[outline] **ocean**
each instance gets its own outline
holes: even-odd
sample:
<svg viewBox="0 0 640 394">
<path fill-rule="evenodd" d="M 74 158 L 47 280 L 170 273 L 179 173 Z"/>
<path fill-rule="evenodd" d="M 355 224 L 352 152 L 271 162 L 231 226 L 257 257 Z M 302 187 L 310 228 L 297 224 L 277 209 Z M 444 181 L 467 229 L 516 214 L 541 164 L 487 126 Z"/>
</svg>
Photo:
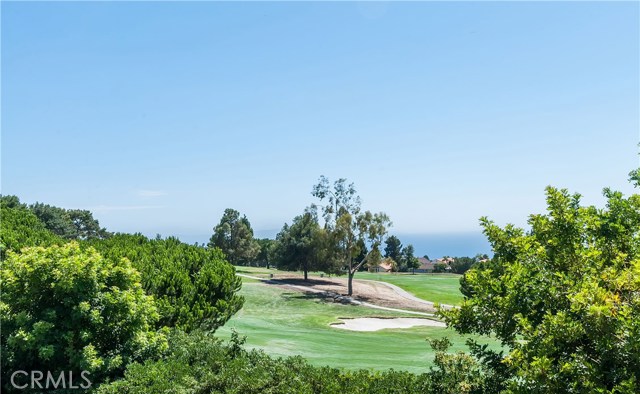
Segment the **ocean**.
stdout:
<svg viewBox="0 0 640 394">
<path fill-rule="evenodd" d="M 389 235 L 394 235 L 398 237 L 404 246 L 411 244 L 414 246 L 416 258 L 428 255 L 430 259 L 439 258 L 445 256 L 459 257 L 464 256 L 474 256 L 478 253 L 492 255 L 491 248 L 484 235 L 480 232 L 464 232 L 460 233 L 432 233 L 424 234 L 392 233 Z M 209 239 L 210 235 L 201 234 L 197 235 L 189 234 L 178 234 L 177 236 L 184 242 L 192 243 L 196 242 L 201 243 L 207 243 Z M 255 232 L 255 237 L 260 238 L 274 238 L 278 230 L 259 230 Z"/>
</svg>

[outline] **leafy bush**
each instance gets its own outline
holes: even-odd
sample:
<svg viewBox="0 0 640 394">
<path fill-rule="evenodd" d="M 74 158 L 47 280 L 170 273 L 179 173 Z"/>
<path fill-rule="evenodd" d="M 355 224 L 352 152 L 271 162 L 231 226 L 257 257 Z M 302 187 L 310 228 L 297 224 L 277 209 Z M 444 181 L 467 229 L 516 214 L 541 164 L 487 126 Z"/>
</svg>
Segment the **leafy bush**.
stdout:
<svg viewBox="0 0 640 394">
<path fill-rule="evenodd" d="M 92 248 L 81 250 L 77 243 L 73 242 L 62 246 L 24 248 L 21 254 L 9 252 L 1 270 L 2 296 L 0 303 L 2 359 L 4 390 L 10 391 L 8 376 L 15 370 L 36 371 L 75 371 L 77 377 L 81 371 L 90 371 L 92 382 L 98 382 L 108 377 L 118 376 L 128 363 L 155 355 L 167 345 L 165 334 L 154 331 L 153 326 L 159 317 L 152 297 L 145 295 L 140 284 L 140 275 L 125 258 L 114 262 L 104 258 Z"/>
<path fill-rule="evenodd" d="M 210 249 L 183 243 L 176 238 L 158 239 L 151 240 L 140 234 L 117 234 L 105 240 L 95 240 L 89 243 L 105 256 L 117 260 L 126 256 L 142 274 L 142 284 L 147 293 L 153 295 L 156 299 L 160 314 L 158 326 L 178 327 L 188 332 L 197 328 L 213 331 L 222 325 L 242 307 L 244 299 L 237 294 L 241 286 L 241 279 L 236 276 L 234 267 L 227 263 L 222 253 L 216 248 Z"/>
<path fill-rule="evenodd" d="M 465 299 L 461 308 L 442 312 L 450 324 L 460 333 L 495 334 L 511 351 L 497 362 L 493 361 L 494 369 L 500 364 L 510 392 L 527 393 L 636 393 L 640 392 L 640 194 L 624 198 L 621 193 L 605 189 L 606 209 L 580 206 L 580 195 L 571 195 L 565 190 L 547 188 L 548 214 L 530 216 L 531 231 L 527 232 L 511 225 L 501 228 L 484 218 L 481 222 L 495 254 L 493 259 L 477 265 L 465 274 L 462 289 Z"/>
</svg>

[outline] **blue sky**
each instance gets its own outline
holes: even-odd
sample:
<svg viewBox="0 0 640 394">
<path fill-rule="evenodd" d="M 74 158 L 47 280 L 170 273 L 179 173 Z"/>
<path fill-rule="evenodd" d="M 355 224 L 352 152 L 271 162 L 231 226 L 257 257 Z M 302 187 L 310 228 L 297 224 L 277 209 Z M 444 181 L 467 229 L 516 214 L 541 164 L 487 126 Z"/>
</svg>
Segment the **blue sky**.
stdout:
<svg viewBox="0 0 640 394">
<path fill-rule="evenodd" d="M 544 211 L 544 187 L 550 184 L 582 193 L 585 203 L 602 205 L 601 190 L 605 185 L 631 194 L 626 174 L 638 164 L 640 88 L 639 3 L 546 2 L 530 3 L 147 3 L 2 3 L 2 192 L 29 202 L 41 201 L 65 207 L 91 209 L 102 224 L 113 231 L 176 234 L 189 241 L 205 241 L 227 206 L 246 214 L 258 234 L 270 234 L 314 201 L 310 189 L 322 173 L 332 179 L 343 177 L 355 182 L 365 209 L 388 212 L 397 234 L 479 233 L 478 217 L 486 215 L 501 223 L 525 225 L 528 214 Z"/>
</svg>

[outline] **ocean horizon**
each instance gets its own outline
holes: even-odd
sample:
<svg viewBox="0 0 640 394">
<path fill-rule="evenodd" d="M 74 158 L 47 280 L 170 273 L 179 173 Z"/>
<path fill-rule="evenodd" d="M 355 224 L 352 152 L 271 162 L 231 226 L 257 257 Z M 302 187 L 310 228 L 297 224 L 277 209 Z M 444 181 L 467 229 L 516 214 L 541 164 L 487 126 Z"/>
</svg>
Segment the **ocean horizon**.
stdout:
<svg viewBox="0 0 640 394">
<path fill-rule="evenodd" d="M 403 246 L 410 244 L 414 246 L 416 257 L 422 257 L 426 254 L 431 259 L 440 258 L 444 256 L 458 257 L 465 256 L 474 256 L 478 253 L 492 255 L 492 250 L 484 235 L 480 232 L 460 232 L 456 233 L 390 233 L 399 238 Z M 184 242 L 191 243 L 206 244 L 212 234 L 176 234 L 177 237 Z M 279 230 L 255 230 L 255 238 L 267 238 L 274 239 Z M 156 234 L 147 234 L 148 236 L 152 237 Z"/>
</svg>

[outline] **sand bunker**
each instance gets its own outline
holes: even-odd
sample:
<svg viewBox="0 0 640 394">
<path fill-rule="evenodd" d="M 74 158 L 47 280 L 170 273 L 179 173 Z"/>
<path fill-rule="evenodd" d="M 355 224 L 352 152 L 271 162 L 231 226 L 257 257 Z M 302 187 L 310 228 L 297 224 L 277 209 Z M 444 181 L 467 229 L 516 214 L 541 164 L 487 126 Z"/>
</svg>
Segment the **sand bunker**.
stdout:
<svg viewBox="0 0 640 394">
<path fill-rule="evenodd" d="M 376 331 L 384 329 L 396 328 L 408 328 L 416 326 L 446 327 L 445 323 L 433 320 L 420 318 L 391 318 L 387 319 L 383 318 L 357 318 L 353 319 L 339 319 L 344 323 L 336 323 L 331 325 L 332 327 L 337 328 L 355 331 Z"/>
</svg>

